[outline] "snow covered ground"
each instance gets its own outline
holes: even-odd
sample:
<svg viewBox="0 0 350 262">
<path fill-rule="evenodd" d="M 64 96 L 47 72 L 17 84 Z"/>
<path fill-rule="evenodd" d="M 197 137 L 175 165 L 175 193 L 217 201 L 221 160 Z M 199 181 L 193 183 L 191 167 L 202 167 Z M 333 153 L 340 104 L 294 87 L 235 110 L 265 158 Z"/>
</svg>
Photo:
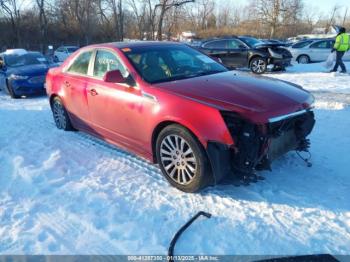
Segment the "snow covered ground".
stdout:
<svg viewBox="0 0 350 262">
<path fill-rule="evenodd" d="M 314 93 L 317 99 L 316 110 L 317 124 L 311 136 L 313 166 L 309 168 L 292 152 L 273 163 L 273 171 L 261 173 L 267 179 L 247 187 L 235 187 L 231 185 L 222 185 L 204 190 L 199 194 L 185 194 L 169 186 L 156 167 L 137 157 L 80 132 L 65 132 L 55 129 L 46 97 L 14 100 L 0 92 L 0 254 L 166 254 L 169 243 L 175 232 L 197 211 L 203 210 L 212 213 L 212 218 L 198 220 L 186 231 L 177 244 L 174 254 L 308 254 L 317 253 L 350 254 L 350 182 L 348 166 L 350 162 L 350 76 L 341 76 L 320 72 L 326 70 L 318 64 L 291 67 L 286 73 L 268 75 L 300 84 Z"/>
</svg>

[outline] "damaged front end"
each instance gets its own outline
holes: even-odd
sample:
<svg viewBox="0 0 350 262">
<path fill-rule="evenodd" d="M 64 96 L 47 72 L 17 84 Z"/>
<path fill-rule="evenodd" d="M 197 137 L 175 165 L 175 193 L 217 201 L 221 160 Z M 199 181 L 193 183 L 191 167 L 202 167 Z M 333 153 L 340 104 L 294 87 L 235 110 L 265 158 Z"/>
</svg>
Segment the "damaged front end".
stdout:
<svg viewBox="0 0 350 262">
<path fill-rule="evenodd" d="M 211 163 L 215 179 L 218 183 L 222 178 L 232 175 L 237 178 L 243 179 L 247 177 L 256 176 L 254 171 L 261 170 L 271 170 L 271 162 L 277 158 L 290 151 L 308 151 L 309 141 L 306 137 L 310 134 L 315 124 L 314 113 L 310 110 L 305 110 L 280 117 L 270 119 L 268 123 L 264 124 L 255 124 L 243 119 L 233 112 L 221 112 L 223 118 L 235 143 L 230 147 L 213 142 L 208 142 L 208 153 Z"/>
</svg>

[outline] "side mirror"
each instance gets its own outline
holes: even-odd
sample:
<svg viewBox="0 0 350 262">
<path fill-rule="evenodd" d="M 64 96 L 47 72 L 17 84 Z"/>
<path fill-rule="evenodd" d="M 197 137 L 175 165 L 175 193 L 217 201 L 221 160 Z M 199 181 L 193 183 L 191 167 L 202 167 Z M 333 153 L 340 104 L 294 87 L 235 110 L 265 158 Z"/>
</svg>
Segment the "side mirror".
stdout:
<svg viewBox="0 0 350 262">
<path fill-rule="evenodd" d="M 120 70 L 111 70 L 113 71 L 108 71 L 104 76 L 103 80 L 106 82 L 111 83 L 125 83 L 126 81 L 126 80 L 121 73 Z"/>
<path fill-rule="evenodd" d="M 221 64 L 222 64 L 222 60 L 219 58 L 214 56 L 210 56 L 212 59 Z"/>
</svg>

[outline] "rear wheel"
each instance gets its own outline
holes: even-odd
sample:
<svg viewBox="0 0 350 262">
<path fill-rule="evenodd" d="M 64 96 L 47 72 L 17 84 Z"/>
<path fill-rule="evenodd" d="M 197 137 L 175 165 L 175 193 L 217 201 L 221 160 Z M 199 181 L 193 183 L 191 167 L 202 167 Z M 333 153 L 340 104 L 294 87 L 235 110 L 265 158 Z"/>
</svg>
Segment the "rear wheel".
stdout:
<svg viewBox="0 0 350 262">
<path fill-rule="evenodd" d="M 60 129 L 64 129 L 62 130 L 69 131 L 74 130 L 73 126 L 72 125 L 67 112 L 60 98 L 59 97 L 55 97 L 52 102 L 51 107 L 53 115 L 54 120 L 57 128 Z"/>
<path fill-rule="evenodd" d="M 198 140 L 185 128 L 179 125 L 174 124 L 166 127 L 160 133 L 157 139 L 156 146 L 156 152 L 157 160 L 164 176 L 169 182 L 172 185 L 178 189 L 185 192 L 196 192 L 209 185 L 212 177 L 210 165 L 205 150 Z"/>
<path fill-rule="evenodd" d="M 299 56 L 297 60 L 299 62 L 297 63 L 303 64 L 307 64 L 311 61 L 310 60 L 309 56 L 305 55 L 300 55 L 302 56 Z"/>
<path fill-rule="evenodd" d="M 251 60 L 250 64 L 250 68 L 252 72 L 256 74 L 260 74 L 265 73 L 267 69 L 267 65 L 266 60 L 261 57 L 255 57 Z"/>
</svg>

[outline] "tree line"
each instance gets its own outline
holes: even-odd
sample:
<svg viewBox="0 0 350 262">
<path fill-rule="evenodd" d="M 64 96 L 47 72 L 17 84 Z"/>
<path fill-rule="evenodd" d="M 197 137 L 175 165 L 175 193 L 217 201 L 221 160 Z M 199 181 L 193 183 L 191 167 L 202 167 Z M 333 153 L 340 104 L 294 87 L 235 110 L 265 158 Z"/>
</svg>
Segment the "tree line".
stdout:
<svg viewBox="0 0 350 262">
<path fill-rule="evenodd" d="M 48 45 L 56 46 L 66 44 L 82 46 L 93 43 L 120 41 L 128 39 L 163 40 L 175 40 L 183 30 L 194 32 L 199 37 L 209 37 L 225 35 L 250 35 L 262 38 L 284 38 L 301 34 L 307 34 L 318 28 L 324 28 L 326 33 L 332 24 L 339 24 L 346 27 L 350 25 L 348 15 L 348 7 L 335 5 L 326 13 L 321 13 L 315 8 L 308 6 L 308 2 L 301 0 L 250 0 L 244 5 L 236 4 L 234 0 L 219 1 L 211 0 L 35 0 L 31 1 L 21 0 L 0 0 L 0 49 L 13 48 L 24 48 L 45 51 Z"/>
</svg>

